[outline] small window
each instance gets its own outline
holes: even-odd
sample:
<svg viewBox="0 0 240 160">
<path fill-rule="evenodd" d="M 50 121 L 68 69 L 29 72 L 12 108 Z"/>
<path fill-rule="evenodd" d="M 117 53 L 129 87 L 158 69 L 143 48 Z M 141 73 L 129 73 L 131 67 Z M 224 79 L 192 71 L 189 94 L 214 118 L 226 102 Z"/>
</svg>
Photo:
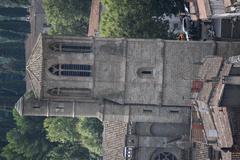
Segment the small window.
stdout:
<svg viewBox="0 0 240 160">
<path fill-rule="evenodd" d="M 38 109 L 40 108 L 39 104 L 35 103 L 37 104 L 33 104 L 33 108 Z"/>
<path fill-rule="evenodd" d="M 152 71 L 150 70 L 144 70 L 140 73 L 142 74 L 147 75 L 152 75 Z"/>
<path fill-rule="evenodd" d="M 179 113 L 179 111 L 177 110 L 170 110 L 170 113 Z"/>
<path fill-rule="evenodd" d="M 90 77 L 91 75 L 91 65 L 72 64 L 55 64 L 57 65 L 53 65 L 49 68 L 49 72 L 53 74 L 53 75 L 60 76 L 75 76 L 86 77 Z"/>
<path fill-rule="evenodd" d="M 56 109 L 56 112 L 64 112 L 64 104 L 60 103 L 57 107 L 56 105 L 55 111 Z"/>
<path fill-rule="evenodd" d="M 150 109 L 143 109 L 143 112 L 146 113 L 151 113 L 154 112 Z"/>
<path fill-rule="evenodd" d="M 153 76 L 153 68 L 151 67 L 146 67 L 138 69 L 137 74 L 140 78 L 152 78 Z"/>
<path fill-rule="evenodd" d="M 81 44 L 65 43 L 55 43 L 50 45 L 49 44 L 49 48 L 55 52 L 65 52 L 80 53 L 91 53 L 92 51 L 92 46 L 91 48 L 90 44 Z"/>
</svg>

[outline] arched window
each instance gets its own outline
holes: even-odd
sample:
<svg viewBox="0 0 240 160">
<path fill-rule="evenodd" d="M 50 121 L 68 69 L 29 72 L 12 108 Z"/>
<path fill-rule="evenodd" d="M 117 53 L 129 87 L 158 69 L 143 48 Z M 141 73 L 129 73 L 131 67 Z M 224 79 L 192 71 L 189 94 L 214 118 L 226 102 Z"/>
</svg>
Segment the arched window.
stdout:
<svg viewBox="0 0 240 160">
<path fill-rule="evenodd" d="M 49 68 L 49 70 L 52 74 L 57 75 L 59 75 L 60 71 L 59 73 L 59 64 L 55 65 L 54 65 Z"/>
<path fill-rule="evenodd" d="M 86 77 L 90 77 L 91 75 L 91 65 L 74 64 L 55 64 L 57 65 L 53 65 L 49 68 L 49 72 L 50 72 L 55 75 L 58 76 L 75 76 Z"/>
<path fill-rule="evenodd" d="M 153 68 L 151 67 L 141 67 L 143 68 L 139 68 L 137 71 L 137 75 L 141 78 L 152 78 L 153 76 Z"/>
<path fill-rule="evenodd" d="M 59 96 L 74 97 L 90 97 L 91 95 L 91 90 L 87 88 L 53 88 L 51 89 L 50 89 L 46 92 L 49 94 L 53 96 Z"/>
<path fill-rule="evenodd" d="M 66 52 L 81 53 L 91 53 L 92 51 L 92 46 L 91 48 L 90 44 L 82 44 L 66 43 L 52 43 L 54 44 L 50 44 L 49 47 L 49 48 L 55 52 Z"/>
</svg>

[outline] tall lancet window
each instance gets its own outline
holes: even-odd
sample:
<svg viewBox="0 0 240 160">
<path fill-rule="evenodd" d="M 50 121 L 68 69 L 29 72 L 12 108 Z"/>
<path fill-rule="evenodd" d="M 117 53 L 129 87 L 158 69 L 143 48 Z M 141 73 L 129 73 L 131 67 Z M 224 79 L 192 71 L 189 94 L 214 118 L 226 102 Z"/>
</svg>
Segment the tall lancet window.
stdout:
<svg viewBox="0 0 240 160">
<path fill-rule="evenodd" d="M 91 65 L 74 64 L 55 64 L 57 65 L 53 65 L 49 68 L 49 72 L 57 76 L 75 76 L 86 77 L 90 77 L 91 75 Z"/>
<path fill-rule="evenodd" d="M 90 97 L 91 95 L 91 90 L 87 88 L 53 88 L 51 89 L 50 89 L 46 92 L 49 94 L 53 96 L 61 96 L 76 97 Z"/>
<path fill-rule="evenodd" d="M 49 48 L 55 52 L 68 52 L 72 53 L 70 52 L 75 53 L 91 53 L 92 51 L 92 46 L 91 48 L 90 44 L 82 44 L 66 43 L 52 43 L 54 44 L 50 44 L 49 47 Z"/>
</svg>

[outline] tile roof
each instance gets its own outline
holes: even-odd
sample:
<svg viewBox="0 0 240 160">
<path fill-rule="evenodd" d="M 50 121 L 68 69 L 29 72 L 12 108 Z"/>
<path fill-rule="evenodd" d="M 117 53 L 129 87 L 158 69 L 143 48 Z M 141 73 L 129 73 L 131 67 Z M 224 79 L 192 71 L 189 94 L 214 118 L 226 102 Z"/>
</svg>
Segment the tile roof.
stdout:
<svg viewBox="0 0 240 160">
<path fill-rule="evenodd" d="M 98 32 L 99 32 L 99 28 L 100 16 L 100 0 L 92 0 L 91 11 L 89 21 L 88 36 L 95 36 L 97 31 Z"/>
<path fill-rule="evenodd" d="M 209 146 L 203 143 L 194 143 L 194 151 L 195 151 L 193 156 L 194 160 L 206 160 L 210 157 L 208 157 L 208 152 Z"/>
<path fill-rule="evenodd" d="M 26 69 L 28 77 L 29 80 L 28 80 L 31 84 L 31 90 L 33 90 L 34 94 L 39 97 L 40 96 L 41 88 L 42 78 L 43 62 L 42 45 L 42 36 L 39 36 L 39 37 L 35 46 L 33 49 L 32 54 L 30 56 L 26 65 Z"/>
<path fill-rule="evenodd" d="M 197 101 L 196 101 L 198 105 L 196 105 L 199 116 L 202 121 L 204 130 L 206 137 L 209 142 L 213 142 L 217 145 L 222 148 L 228 148 L 232 146 L 233 142 L 231 129 L 230 125 L 229 118 L 226 108 L 219 107 L 220 100 L 222 96 L 222 92 L 224 86 L 216 77 L 228 75 L 231 67 L 232 66 L 225 63 L 221 63 L 223 62 L 223 58 L 219 57 L 209 57 L 205 59 L 203 64 L 199 72 L 199 78 L 203 80 L 204 82 L 202 90 L 199 93 L 197 97 Z M 195 126 L 198 124 L 193 123 L 193 140 L 200 141 L 201 139 L 201 129 Z"/>
<path fill-rule="evenodd" d="M 103 160 L 125 160 L 124 156 L 123 158 L 123 153 L 125 145 L 125 137 L 127 133 L 127 123 L 118 121 L 103 121 L 104 125 L 103 142 Z"/>
<path fill-rule="evenodd" d="M 207 20 L 207 19 L 212 17 L 213 15 L 217 15 L 226 13 L 225 9 L 231 5 L 231 1 L 229 0 L 192 0 L 190 3 L 190 9 L 191 17 L 193 20 L 197 20 L 199 19 L 203 20 Z"/>
</svg>

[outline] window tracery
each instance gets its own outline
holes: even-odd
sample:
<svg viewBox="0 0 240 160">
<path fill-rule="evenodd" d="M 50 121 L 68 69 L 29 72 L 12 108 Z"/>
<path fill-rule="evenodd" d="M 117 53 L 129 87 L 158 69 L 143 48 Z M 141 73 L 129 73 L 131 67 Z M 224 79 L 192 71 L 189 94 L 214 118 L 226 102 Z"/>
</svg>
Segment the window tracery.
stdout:
<svg viewBox="0 0 240 160">
<path fill-rule="evenodd" d="M 54 74 L 52 75 L 61 76 L 75 76 L 86 77 L 90 77 L 91 75 L 91 65 L 75 64 L 56 64 L 54 65 L 53 65 L 48 69 L 50 73 Z"/>
</svg>

